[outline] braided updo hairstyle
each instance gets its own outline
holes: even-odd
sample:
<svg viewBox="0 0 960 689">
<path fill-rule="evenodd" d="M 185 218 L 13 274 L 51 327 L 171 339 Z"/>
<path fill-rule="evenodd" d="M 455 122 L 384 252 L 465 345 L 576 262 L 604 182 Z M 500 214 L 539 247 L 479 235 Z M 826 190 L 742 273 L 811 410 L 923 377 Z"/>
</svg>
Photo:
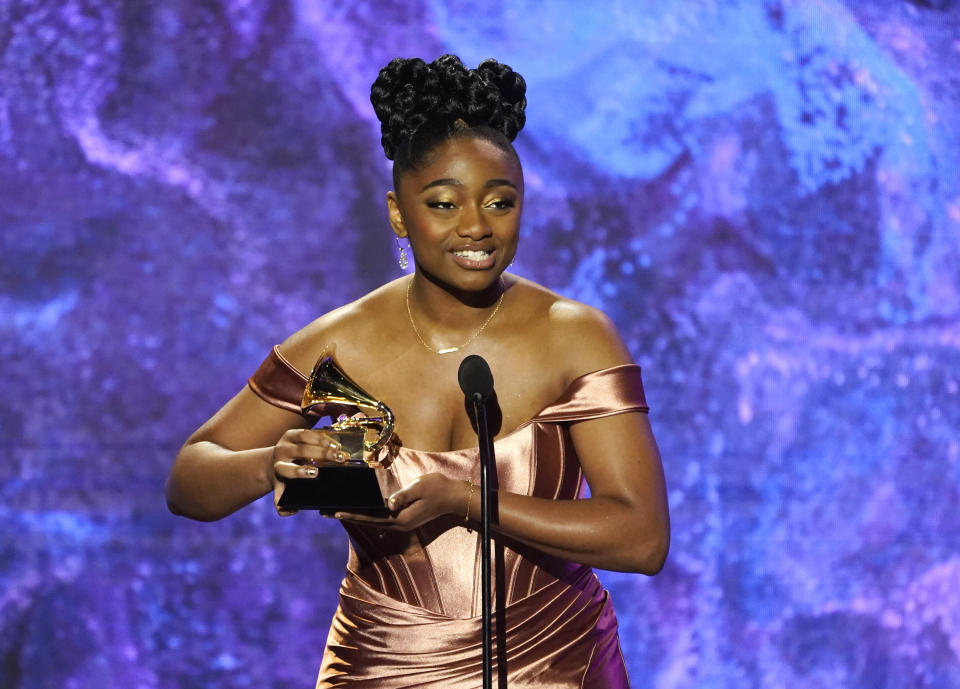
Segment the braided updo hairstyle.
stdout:
<svg viewBox="0 0 960 689">
<path fill-rule="evenodd" d="M 419 58 L 396 58 L 381 70 L 371 89 L 371 102 L 381 125 L 381 141 L 386 157 L 394 161 L 393 174 L 395 189 L 402 173 L 419 167 L 428 152 L 444 140 L 457 136 L 474 136 L 486 139 L 517 157 L 511 143 L 525 124 L 526 86 L 523 77 L 506 65 L 491 59 L 485 60 L 475 69 L 467 69 L 456 55 L 445 55 L 428 64 Z"/>
</svg>

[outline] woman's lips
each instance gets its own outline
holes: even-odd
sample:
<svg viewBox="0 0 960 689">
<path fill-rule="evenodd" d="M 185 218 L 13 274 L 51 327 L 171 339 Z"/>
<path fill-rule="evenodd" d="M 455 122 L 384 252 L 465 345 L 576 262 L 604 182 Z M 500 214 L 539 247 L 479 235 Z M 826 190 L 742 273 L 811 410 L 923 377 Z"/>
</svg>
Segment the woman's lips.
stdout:
<svg viewBox="0 0 960 689">
<path fill-rule="evenodd" d="M 455 262 L 462 267 L 471 270 L 482 270 L 491 268 L 495 265 L 494 252 L 493 250 L 488 251 L 471 249 L 463 249 L 451 252 Z"/>
</svg>

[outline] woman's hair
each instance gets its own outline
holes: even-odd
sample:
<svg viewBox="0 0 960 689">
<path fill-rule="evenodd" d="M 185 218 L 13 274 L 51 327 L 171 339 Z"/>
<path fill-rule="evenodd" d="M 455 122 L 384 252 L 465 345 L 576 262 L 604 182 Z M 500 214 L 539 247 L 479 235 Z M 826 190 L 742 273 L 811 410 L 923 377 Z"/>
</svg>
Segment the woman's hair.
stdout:
<svg viewBox="0 0 960 689">
<path fill-rule="evenodd" d="M 511 143 L 525 124 L 526 86 L 523 77 L 506 65 L 491 59 L 485 60 L 475 69 L 467 69 L 456 55 L 445 55 L 428 64 L 419 58 L 396 58 L 381 70 L 371 89 L 371 101 L 381 125 L 381 141 L 386 157 L 394 161 L 393 174 L 395 188 L 402 172 L 420 167 L 427 153 L 438 144 L 454 136 L 474 136 L 486 139 L 517 156 Z"/>
</svg>

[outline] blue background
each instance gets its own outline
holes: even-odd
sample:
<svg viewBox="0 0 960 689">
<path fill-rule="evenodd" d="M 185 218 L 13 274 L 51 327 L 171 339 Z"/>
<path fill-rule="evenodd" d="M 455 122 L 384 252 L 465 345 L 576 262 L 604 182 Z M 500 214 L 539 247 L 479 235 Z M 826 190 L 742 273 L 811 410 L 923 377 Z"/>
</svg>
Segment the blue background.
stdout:
<svg viewBox="0 0 960 689">
<path fill-rule="evenodd" d="M 960 403 L 960 3 L 943 1 L 733 0 L 618 2 L 410 2 L 0 0 L 0 438 L 0 686 L 12 689 L 143 687 L 309 687 L 314 681 L 347 549 L 339 526 L 307 514 L 280 520 L 267 499 L 212 525 L 169 516 L 161 483 L 182 440 L 243 384 L 273 344 L 318 315 L 400 274 L 382 199 L 391 182 L 367 92 L 380 67 L 393 57 L 458 53 L 470 66 L 491 55 L 516 67 L 529 81 L 528 125 L 517 142 L 527 177 L 527 204 L 516 272 L 607 311 L 644 369 L 653 422 L 665 461 L 674 531 L 669 563 L 657 578 L 601 572 L 618 608 L 624 654 L 636 688 L 960 687 Z"/>
</svg>

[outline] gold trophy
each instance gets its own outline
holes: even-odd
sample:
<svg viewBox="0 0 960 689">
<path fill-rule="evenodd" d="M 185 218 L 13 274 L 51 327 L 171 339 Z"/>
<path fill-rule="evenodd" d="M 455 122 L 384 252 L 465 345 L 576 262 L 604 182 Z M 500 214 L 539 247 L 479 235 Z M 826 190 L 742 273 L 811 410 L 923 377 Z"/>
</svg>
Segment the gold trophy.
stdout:
<svg viewBox="0 0 960 689">
<path fill-rule="evenodd" d="M 340 368 L 328 348 L 321 354 L 309 378 L 301 400 L 301 413 L 305 416 L 322 417 L 341 412 L 335 422 L 319 429 L 337 441 L 348 457 L 344 462 L 324 461 L 317 464 L 318 472 L 315 478 L 289 479 L 279 500 L 279 507 L 289 509 L 315 509 L 326 515 L 341 511 L 383 515 L 388 513 L 385 495 L 389 495 L 397 487 L 393 476 L 378 458 L 378 452 L 392 439 L 395 420 L 392 411 L 382 402 L 369 395 Z M 349 417 L 348 411 L 356 412 Z"/>
</svg>

